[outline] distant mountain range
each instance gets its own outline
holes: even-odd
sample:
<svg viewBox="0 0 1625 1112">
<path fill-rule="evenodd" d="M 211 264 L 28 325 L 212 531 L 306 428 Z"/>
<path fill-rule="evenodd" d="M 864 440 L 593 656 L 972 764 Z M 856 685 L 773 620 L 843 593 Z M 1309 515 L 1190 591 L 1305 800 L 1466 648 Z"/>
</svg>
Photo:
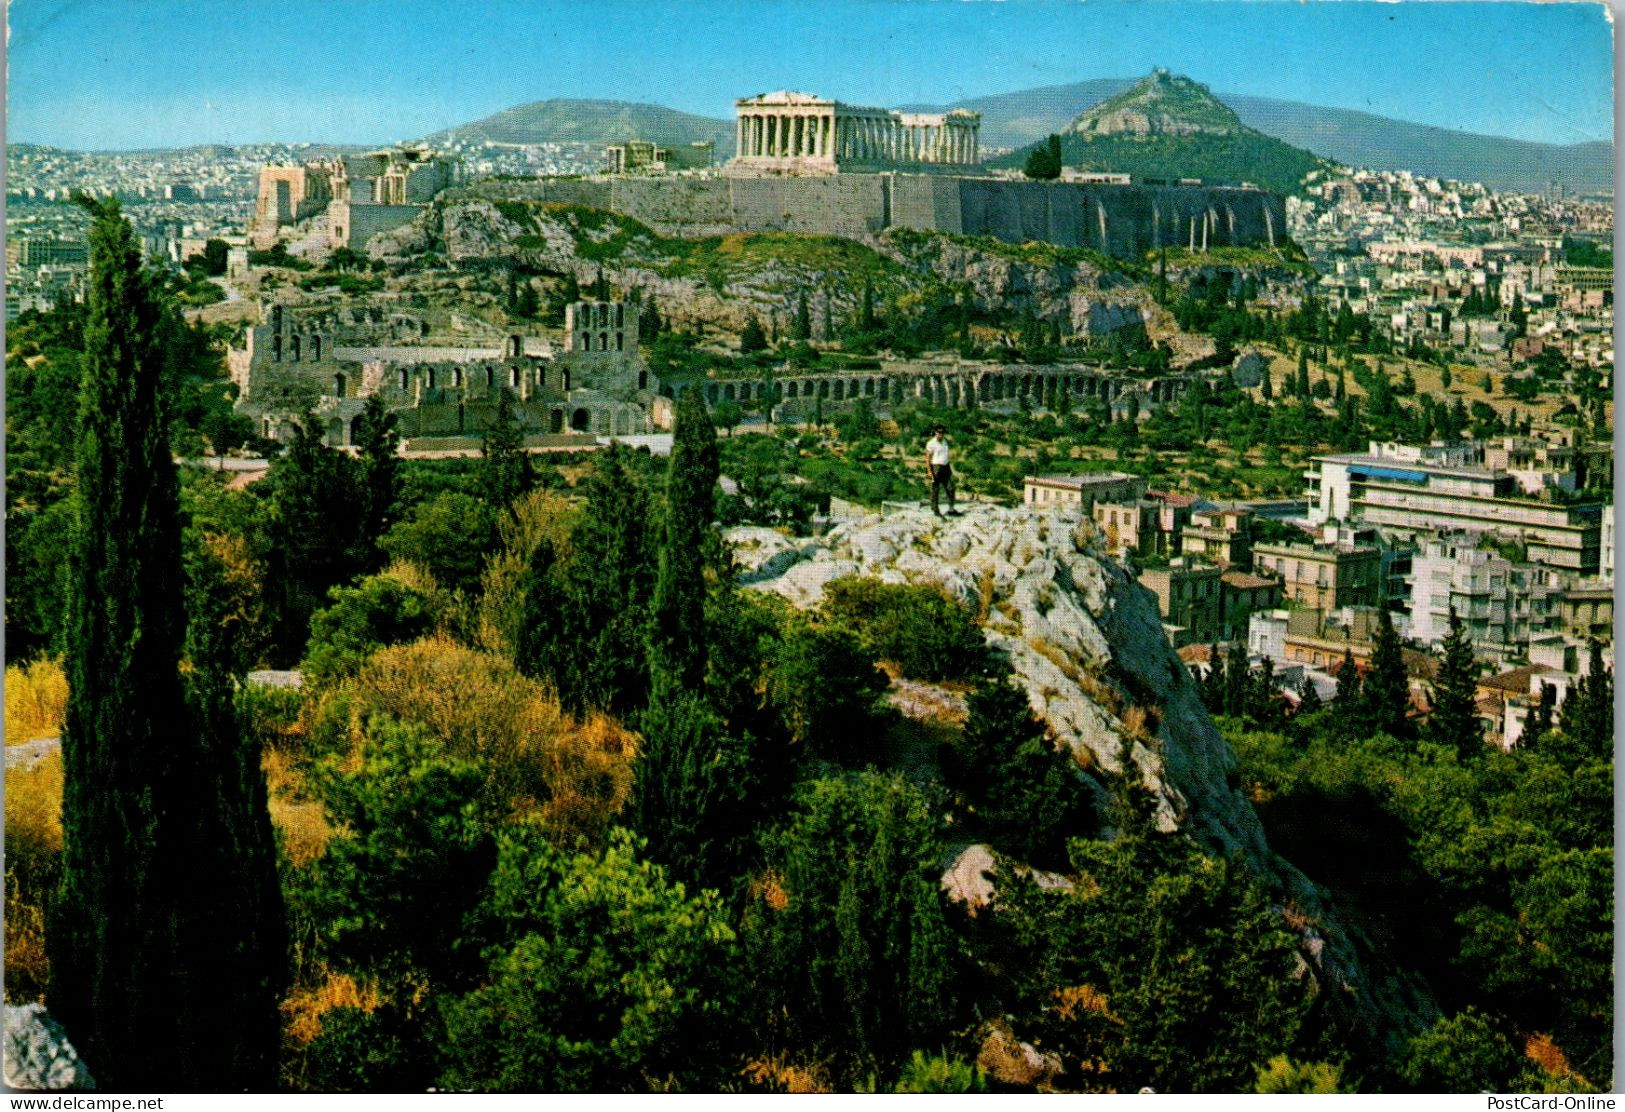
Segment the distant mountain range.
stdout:
<svg viewBox="0 0 1625 1112">
<path fill-rule="evenodd" d="M 717 157 L 732 157 L 736 133 L 734 122 L 689 114 L 656 105 L 607 100 L 555 99 L 526 104 L 426 137 L 430 143 L 455 141 L 530 144 L 549 142 L 578 142 L 604 145 L 638 138 L 661 144 L 677 144 L 710 140 L 717 144 Z"/>
<path fill-rule="evenodd" d="M 1261 97 L 1219 94 L 1246 126 L 1343 165 L 1381 169 L 1406 169 L 1425 175 L 1483 182 L 1496 190 L 1541 191 L 1556 181 L 1572 192 L 1612 192 L 1614 164 L 1613 143 L 1602 141 L 1571 145 L 1552 145 L 1446 129 L 1354 111 Z M 1077 115 L 1133 86 L 1134 79 L 1101 79 L 971 99 L 957 104 L 982 114 L 981 141 L 984 146 L 1021 147 L 1066 128 Z"/>
</svg>

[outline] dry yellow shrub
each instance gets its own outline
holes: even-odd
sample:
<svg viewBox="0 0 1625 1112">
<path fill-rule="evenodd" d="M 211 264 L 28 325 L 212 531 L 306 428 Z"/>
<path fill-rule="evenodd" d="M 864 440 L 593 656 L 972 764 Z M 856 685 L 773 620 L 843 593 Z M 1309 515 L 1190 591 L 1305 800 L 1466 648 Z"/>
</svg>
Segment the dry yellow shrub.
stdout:
<svg viewBox="0 0 1625 1112">
<path fill-rule="evenodd" d="M 1107 997 L 1089 985 L 1060 987 L 1052 991 L 1052 995 L 1055 1001 L 1054 1009 L 1062 1019 L 1069 1020 L 1086 1013 L 1097 1014 L 1111 1020 L 1118 1020 L 1109 1010 Z"/>
<path fill-rule="evenodd" d="M 355 1008 L 370 1013 L 383 1003 L 376 985 L 359 983 L 350 975 L 330 973 L 319 985 L 295 987 L 280 1006 L 285 1017 L 284 1028 L 286 1035 L 296 1042 L 308 1045 L 321 1035 L 321 1017 L 330 1010 L 341 1007 Z"/>
<path fill-rule="evenodd" d="M 452 755 L 481 764 L 487 773 L 491 802 L 502 801 L 526 812 L 546 797 L 549 750 L 573 726 L 554 696 L 500 657 L 461 646 L 444 636 L 433 636 L 410 644 L 386 647 L 374 654 L 345 688 L 349 698 L 353 737 L 359 741 L 366 717 L 380 714 L 423 725 Z"/>
<path fill-rule="evenodd" d="M 49 981 L 49 966 L 45 945 L 43 907 L 58 878 L 62 843 L 61 804 L 63 772 L 60 754 L 52 754 L 31 768 L 9 767 L 4 774 L 6 874 L 4 906 L 5 951 L 4 956 L 4 985 L 7 1000 L 23 1001 L 43 998 Z"/>
<path fill-rule="evenodd" d="M 266 774 L 269 814 L 274 826 L 282 838 L 283 846 L 290 862 L 297 867 L 302 867 L 322 854 L 333 832 L 327 821 L 322 805 L 306 795 L 304 777 L 300 765 L 292 754 L 283 749 L 268 747 L 263 753 L 262 766 Z"/>
<path fill-rule="evenodd" d="M 1552 1040 L 1549 1034 L 1537 1033 L 1529 1038 L 1525 1045 L 1525 1055 L 1534 1062 L 1549 1076 L 1561 1079 L 1569 1079 L 1583 1082 L 1584 1080 L 1572 1067 L 1563 1051 Z"/>
<path fill-rule="evenodd" d="M 829 1093 L 834 1091 L 829 1081 L 826 1070 L 819 1064 L 803 1065 L 788 1062 L 782 1053 L 771 1057 L 751 1059 L 741 1071 L 741 1075 L 753 1086 L 791 1094 Z"/>
<path fill-rule="evenodd" d="M 1154 741 L 1156 732 L 1159 726 L 1159 717 L 1155 708 L 1149 708 L 1138 705 L 1132 705 L 1122 714 L 1123 731 L 1125 736 L 1142 744 L 1149 745 Z"/>
<path fill-rule="evenodd" d="M 585 723 L 564 733 L 549 750 L 546 777 L 551 796 L 540 811 L 554 843 L 566 849 L 584 841 L 590 845 L 601 844 L 611 822 L 627 801 L 632 785 L 632 761 L 636 755 L 637 737 L 615 720 L 596 712 Z"/>
<path fill-rule="evenodd" d="M 60 661 L 55 659 L 39 659 L 25 666 L 12 665 L 5 668 L 5 744 L 16 744 L 40 738 L 59 735 L 65 715 L 68 686 Z"/>
</svg>

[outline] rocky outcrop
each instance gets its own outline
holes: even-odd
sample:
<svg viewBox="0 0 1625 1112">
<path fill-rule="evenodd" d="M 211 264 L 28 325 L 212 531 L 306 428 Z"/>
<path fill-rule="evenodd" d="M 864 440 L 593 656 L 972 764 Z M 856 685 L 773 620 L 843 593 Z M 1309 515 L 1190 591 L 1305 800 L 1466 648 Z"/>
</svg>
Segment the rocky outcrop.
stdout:
<svg viewBox="0 0 1625 1112">
<path fill-rule="evenodd" d="M 779 594 L 801 609 L 818 605 L 828 581 L 856 573 L 895 583 L 937 584 L 982 616 L 985 640 L 1007 658 L 1032 707 L 1059 742 L 1069 746 L 1103 797 L 1106 775 L 1132 769 L 1157 798 L 1157 820 L 1165 830 L 1184 829 L 1217 853 L 1239 859 L 1295 909 L 1282 923 L 1299 928 L 1303 952 L 1324 980 L 1343 987 L 1374 1030 L 1416 1025 L 1411 1016 L 1426 1003 L 1407 999 L 1404 986 L 1365 978 L 1353 939 L 1310 881 L 1270 850 L 1257 815 L 1239 788 L 1238 762 L 1204 708 L 1196 684 L 1167 643 L 1153 596 L 1105 554 L 1104 539 L 1075 512 L 972 504 L 961 517 L 940 519 L 924 509 L 904 509 L 838 525 L 819 538 L 791 538 L 763 528 L 740 528 L 728 533 L 745 587 Z M 970 906 L 985 901 L 998 883 L 992 856 L 971 847 L 949 869 L 944 886 Z"/>
<path fill-rule="evenodd" d="M 901 230 L 880 237 L 881 250 L 912 268 L 933 275 L 946 283 L 965 285 L 974 308 L 993 313 L 1011 311 L 1031 313 L 1043 320 L 1060 321 L 1067 330 L 1080 336 L 1100 336 L 1124 329 L 1143 329 L 1154 302 L 1148 290 L 1120 273 L 1088 262 L 1045 262 L 1021 260 L 1007 251 L 973 245 L 960 238 Z"/>
<path fill-rule="evenodd" d="M 459 193 L 438 200 L 409 225 L 374 237 L 367 248 L 374 258 L 404 266 L 433 252 L 459 268 L 515 260 L 541 273 L 572 274 L 583 287 L 603 275 L 615 289 L 654 298 L 667 324 L 684 330 L 740 332 L 751 319 L 787 330 L 803 298 L 808 301 L 814 339 L 824 339 L 825 320 L 840 328 L 858 312 L 863 286 L 838 269 L 847 259 L 838 249 L 822 256 L 794 251 L 744 253 L 722 246 L 702 265 L 694 265 L 665 240 L 629 220 L 555 204 L 538 204 Z M 972 307 L 990 314 L 1021 313 L 1060 323 L 1069 334 L 1096 337 L 1123 330 L 1142 331 L 1156 307 L 1147 290 L 1120 273 L 1088 262 L 1047 262 L 1020 258 L 1011 249 L 977 245 L 959 237 L 895 228 L 850 250 L 868 253 L 877 296 L 908 301 L 946 288 Z"/>
<path fill-rule="evenodd" d="M 65 1032 L 38 1002 L 18 1007 L 5 1006 L 3 1010 L 4 1064 L 4 1080 L 8 1088 L 32 1091 L 94 1089 L 94 1078 L 69 1041 Z"/>
</svg>

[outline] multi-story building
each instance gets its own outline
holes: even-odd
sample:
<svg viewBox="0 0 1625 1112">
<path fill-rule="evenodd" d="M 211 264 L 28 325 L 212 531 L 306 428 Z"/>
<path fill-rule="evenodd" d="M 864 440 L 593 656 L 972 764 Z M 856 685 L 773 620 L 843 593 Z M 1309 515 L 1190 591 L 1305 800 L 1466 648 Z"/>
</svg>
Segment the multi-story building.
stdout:
<svg viewBox="0 0 1625 1112">
<path fill-rule="evenodd" d="M 1133 503 L 1145 498 L 1147 486 L 1145 478 L 1118 472 L 1096 474 L 1027 476 L 1024 480 L 1024 503 L 1029 506 L 1062 506 L 1077 507 L 1085 516 L 1091 516 L 1095 505 L 1101 503 Z"/>
<path fill-rule="evenodd" d="M 1425 448 L 1373 444 L 1369 453 L 1316 456 L 1317 469 L 1307 473 L 1311 522 L 1361 522 L 1389 534 L 1411 538 L 1464 530 L 1488 533 L 1524 544 L 1530 560 L 1581 574 L 1596 574 L 1600 563 L 1602 505 L 1596 503 L 1561 504 L 1524 495 L 1517 479 L 1506 471 L 1485 469 L 1469 446 L 1432 446 Z"/>
<path fill-rule="evenodd" d="M 1332 544 L 1286 543 L 1256 545 L 1253 550 L 1253 570 L 1260 574 L 1273 576 L 1280 581 L 1286 598 L 1310 610 L 1325 611 L 1350 606 L 1374 606 L 1380 603 L 1382 582 L 1382 551 L 1373 544 Z"/>
<path fill-rule="evenodd" d="M 1192 512 L 1190 523 L 1180 531 L 1180 551 L 1186 556 L 1196 556 L 1227 567 L 1246 567 L 1250 562 L 1252 549 L 1251 514 L 1248 510 L 1236 508 L 1215 509 Z"/>
<path fill-rule="evenodd" d="M 1413 559 L 1409 612 L 1411 637 L 1427 646 L 1436 646 L 1449 634 L 1449 616 L 1453 610 L 1473 646 L 1475 655 L 1503 663 L 1526 656 L 1531 641 L 1560 629 L 1566 576 L 1546 566 L 1511 561 L 1495 551 L 1481 547 L 1481 538 L 1475 534 L 1458 534 L 1427 541 Z"/>
<path fill-rule="evenodd" d="M 1279 606 L 1281 599 L 1281 586 L 1277 581 L 1252 575 L 1238 570 L 1222 571 L 1220 578 L 1220 605 L 1219 622 L 1221 638 L 1226 641 L 1236 641 L 1247 637 L 1250 619 L 1254 613 L 1270 611 Z"/>
<path fill-rule="evenodd" d="M 1163 536 L 1159 528 L 1162 504 L 1154 500 L 1142 499 L 1126 503 L 1097 503 L 1093 506 L 1092 517 L 1107 539 L 1108 551 L 1117 557 L 1128 554 L 1147 555 L 1159 550 L 1159 541 Z"/>
<path fill-rule="evenodd" d="M 1156 596 L 1160 615 L 1171 644 L 1176 648 L 1192 643 L 1213 641 L 1220 637 L 1221 589 L 1221 571 L 1217 566 L 1193 564 L 1178 557 L 1165 566 L 1142 569 L 1139 581 Z"/>
</svg>

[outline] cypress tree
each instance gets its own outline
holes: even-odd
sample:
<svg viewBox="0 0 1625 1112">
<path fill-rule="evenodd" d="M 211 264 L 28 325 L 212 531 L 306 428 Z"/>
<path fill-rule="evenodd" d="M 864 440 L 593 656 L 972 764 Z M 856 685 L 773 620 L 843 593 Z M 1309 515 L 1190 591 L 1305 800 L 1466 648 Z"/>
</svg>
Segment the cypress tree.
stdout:
<svg viewBox="0 0 1625 1112">
<path fill-rule="evenodd" d="M 1384 732 L 1397 739 L 1408 739 L 1414 735 L 1407 715 L 1410 703 L 1408 682 L 1400 642 L 1386 609 L 1378 607 L 1378 630 L 1373 649 L 1370 671 L 1364 686 L 1362 700 L 1366 725 L 1371 730 Z"/>
<path fill-rule="evenodd" d="M 1522 745 L 1541 745 L 1542 749 L 1548 748 L 1541 741 L 1553 728 L 1554 691 L 1550 684 L 1542 683 L 1535 704 L 1529 712 L 1520 740 Z"/>
<path fill-rule="evenodd" d="M 799 341 L 805 341 L 811 339 L 811 327 L 810 310 L 805 293 L 801 293 L 790 331 L 790 338 Z"/>
<path fill-rule="evenodd" d="M 63 733 L 62 882 L 46 928 L 54 972 L 47 1002 L 103 1085 L 114 1090 L 203 1090 L 269 1086 L 276 1045 L 275 991 L 283 960 L 273 940 L 274 892 L 263 872 L 269 829 L 255 756 L 234 738 L 214 681 L 198 684 L 190 707 L 179 670 L 186 626 L 177 478 L 168 445 L 162 386 L 166 343 L 178 324 L 162 299 L 157 280 L 142 269 L 136 237 L 114 202 L 82 202 L 91 211 L 91 266 L 69 568 L 67 666 L 70 690 Z M 199 705 L 212 709 L 198 721 L 190 711 Z"/>
<path fill-rule="evenodd" d="M 704 623 L 706 558 L 715 547 L 715 494 L 719 473 L 719 456 L 714 427 L 699 389 L 686 391 L 678 401 L 671 458 L 668 469 L 665 526 L 654 593 L 650 651 L 651 677 L 657 688 L 668 683 L 693 692 L 704 682 L 707 656 Z"/>
<path fill-rule="evenodd" d="M 308 637 L 310 615 L 326 603 L 328 590 L 349 581 L 366 564 L 365 547 L 369 539 L 359 535 L 360 519 L 355 510 L 360 501 L 355 464 L 349 457 L 325 445 L 315 420 L 295 422 L 295 438 L 272 471 L 272 551 L 267 580 L 275 609 L 276 657 L 284 662 L 298 659 Z"/>
<path fill-rule="evenodd" d="M 380 395 L 374 393 L 368 399 L 361 415 L 358 442 L 359 453 L 360 535 L 363 542 L 369 545 L 372 553 L 371 568 L 375 570 L 381 562 L 377 541 L 395 520 L 402 491 L 396 415 L 385 406 Z"/>
<path fill-rule="evenodd" d="M 1346 647 L 1344 658 L 1336 678 L 1336 694 L 1335 701 L 1344 717 L 1345 722 L 1354 714 L 1361 697 L 1363 684 L 1357 666 L 1354 661 L 1351 648 Z"/>
<path fill-rule="evenodd" d="M 639 317 L 639 325 L 640 339 L 646 343 L 652 342 L 659 334 L 664 326 L 653 295 L 649 295 L 644 302 Z"/>
<path fill-rule="evenodd" d="M 514 409 L 512 391 L 506 387 L 499 387 L 496 412 L 482 439 L 481 485 L 485 500 L 495 511 L 510 510 L 515 499 L 529 491 L 534 483 L 529 457 L 524 447 L 524 433 Z"/>
<path fill-rule="evenodd" d="M 1224 714 L 1238 716 L 1245 715 L 1248 708 L 1249 672 L 1246 651 L 1238 644 L 1231 644 L 1227 652 L 1223 694 Z"/>
<path fill-rule="evenodd" d="M 1438 678 L 1433 687 L 1429 732 L 1433 741 L 1455 748 L 1464 759 L 1482 751 L 1481 730 L 1475 713 L 1476 693 L 1474 658 L 1470 642 L 1458 615 L 1452 606 L 1449 612 L 1449 631 L 1441 645 Z"/>
<path fill-rule="evenodd" d="M 1224 682 L 1223 659 L 1216 642 L 1209 645 L 1209 668 L 1201 684 L 1201 697 L 1206 708 L 1212 716 L 1224 713 Z"/>
<path fill-rule="evenodd" d="M 1296 372 L 1295 391 L 1296 395 L 1301 398 L 1310 398 L 1310 392 L 1307 355 L 1306 350 L 1300 349 Z"/>
</svg>

